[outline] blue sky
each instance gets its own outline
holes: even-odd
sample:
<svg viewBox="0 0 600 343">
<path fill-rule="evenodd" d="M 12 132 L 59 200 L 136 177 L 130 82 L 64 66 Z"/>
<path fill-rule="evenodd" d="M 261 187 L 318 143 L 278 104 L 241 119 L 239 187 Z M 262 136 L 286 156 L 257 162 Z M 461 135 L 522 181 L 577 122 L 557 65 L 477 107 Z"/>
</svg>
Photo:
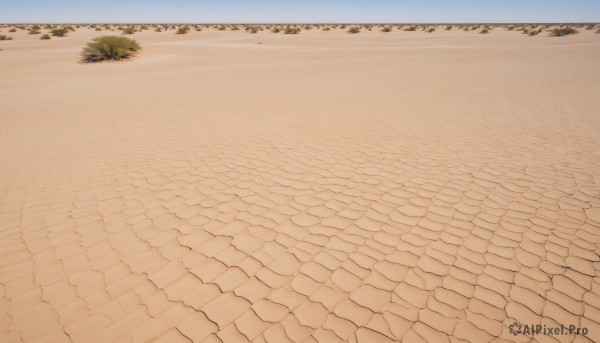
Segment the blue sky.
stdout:
<svg viewBox="0 0 600 343">
<path fill-rule="evenodd" d="M 600 21 L 600 0 L 399 0 L 298 0 L 294 1 L 280 0 L 222 0 L 218 1 L 188 0 L 104 0 L 97 1 L 72 0 L 0 0 L 0 22 L 8 23 L 23 22 L 221 22 L 434 22 L 587 22 Z"/>
</svg>

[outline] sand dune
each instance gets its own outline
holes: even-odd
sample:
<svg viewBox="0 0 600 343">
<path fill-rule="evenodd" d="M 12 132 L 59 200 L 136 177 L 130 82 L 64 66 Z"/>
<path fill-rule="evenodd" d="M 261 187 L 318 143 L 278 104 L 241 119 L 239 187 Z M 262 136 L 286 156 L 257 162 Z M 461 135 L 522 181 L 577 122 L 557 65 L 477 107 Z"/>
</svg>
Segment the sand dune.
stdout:
<svg viewBox="0 0 600 343">
<path fill-rule="evenodd" d="M 79 50 L 92 37 L 105 33 L 81 29 L 64 37 L 45 41 L 21 31 L 11 34 L 15 40 L 0 43 L 0 315 L 0 342 L 292 342 L 551 342 L 600 342 L 600 100 L 598 96 L 600 36 L 589 32 L 567 37 L 526 36 L 496 28 L 487 35 L 461 31 L 387 32 L 304 31 L 298 35 L 207 30 L 185 34 L 143 32 L 132 35 L 145 49 L 134 59 L 118 63 L 78 64 Z M 587 327 L 587 336 L 514 336 L 508 328 L 514 323 Z"/>
</svg>

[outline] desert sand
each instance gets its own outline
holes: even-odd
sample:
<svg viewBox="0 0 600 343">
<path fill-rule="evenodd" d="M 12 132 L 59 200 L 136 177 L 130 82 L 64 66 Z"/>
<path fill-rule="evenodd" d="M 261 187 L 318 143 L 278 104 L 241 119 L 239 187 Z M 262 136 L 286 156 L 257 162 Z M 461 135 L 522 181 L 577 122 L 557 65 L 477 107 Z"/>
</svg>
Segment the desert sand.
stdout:
<svg viewBox="0 0 600 343">
<path fill-rule="evenodd" d="M 389 32 L 302 31 L 299 35 L 204 30 L 183 35 L 145 31 L 133 35 L 144 51 L 129 61 L 88 64 L 78 63 L 80 50 L 90 38 L 108 33 L 81 28 L 65 37 L 44 41 L 24 31 L 9 33 L 13 40 L 0 42 L 0 342 L 6 342 L 426 342 L 600 342 L 600 35 L 588 30 L 569 37 L 527 36 L 497 27 L 486 35 L 458 30 L 429 32 Z M 587 327 L 587 336 L 514 336 L 507 327 L 516 321 L 524 325 Z"/>
</svg>

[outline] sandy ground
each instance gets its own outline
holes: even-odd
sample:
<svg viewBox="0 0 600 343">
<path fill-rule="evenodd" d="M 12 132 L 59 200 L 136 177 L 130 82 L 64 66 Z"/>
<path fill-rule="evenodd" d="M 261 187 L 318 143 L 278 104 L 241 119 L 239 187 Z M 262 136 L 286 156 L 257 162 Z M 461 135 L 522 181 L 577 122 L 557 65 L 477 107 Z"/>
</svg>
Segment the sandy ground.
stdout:
<svg viewBox="0 0 600 343">
<path fill-rule="evenodd" d="M 600 341 L 600 35 L 587 31 L 566 38 L 530 37 L 497 29 L 487 35 L 461 31 L 439 32 L 303 32 L 299 35 L 209 31 L 186 34 L 144 32 L 133 35 L 145 48 L 138 58 L 123 63 L 83 64 L 77 62 L 82 45 L 99 32 L 84 30 L 47 41 L 2 29 L 15 40 L 0 43 L 0 238 L 0 342 L 187 342 L 387 342 Z M 513 323 L 587 327 L 588 336 L 513 336 L 507 327 Z"/>
</svg>

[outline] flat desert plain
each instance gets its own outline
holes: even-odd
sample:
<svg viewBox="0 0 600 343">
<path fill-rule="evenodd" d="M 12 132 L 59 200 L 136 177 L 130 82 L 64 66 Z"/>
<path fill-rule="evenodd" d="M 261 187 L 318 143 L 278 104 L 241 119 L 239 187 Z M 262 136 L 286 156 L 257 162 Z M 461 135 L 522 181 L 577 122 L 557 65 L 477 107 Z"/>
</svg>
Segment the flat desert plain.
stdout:
<svg viewBox="0 0 600 343">
<path fill-rule="evenodd" d="M 600 342 L 600 35 L 588 30 L 570 37 L 529 36 L 497 27 L 486 35 L 459 30 L 428 32 L 304 31 L 297 35 L 206 29 L 182 35 L 149 30 L 130 35 L 144 47 L 141 53 L 128 61 L 87 64 L 78 62 L 81 49 L 92 37 L 108 33 L 84 28 L 45 42 L 23 30 L 8 34 L 15 39 L 0 44 L 0 342 L 408 342 Z M 588 335 L 513 335 L 508 328 L 514 323 L 584 328 Z"/>
</svg>

